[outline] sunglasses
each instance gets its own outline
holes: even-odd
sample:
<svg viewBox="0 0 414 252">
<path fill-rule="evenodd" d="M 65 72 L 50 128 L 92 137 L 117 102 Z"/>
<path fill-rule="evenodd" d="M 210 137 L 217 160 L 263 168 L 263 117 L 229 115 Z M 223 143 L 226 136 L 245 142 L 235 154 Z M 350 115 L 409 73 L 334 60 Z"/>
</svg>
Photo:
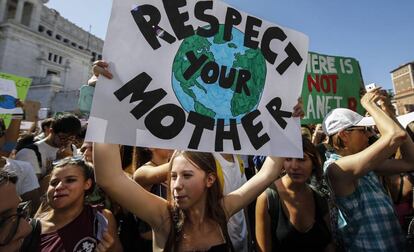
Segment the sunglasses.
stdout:
<svg viewBox="0 0 414 252">
<path fill-rule="evenodd" d="M 65 163 L 72 162 L 80 163 L 85 162 L 84 157 L 83 155 L 75 155 L 77 156 L 72 156 L 57 160 L 53 161 L 52 164 L 54 166 L 60 165 Z"/>
<path fill-rule="evenodd" d="M 363 126 L 358 126 L 356 127 L 351 127 L 344 130 L 347 131 L 361 131 L 368 132 L 370 130 L 369 127 Z"/>
</svg>

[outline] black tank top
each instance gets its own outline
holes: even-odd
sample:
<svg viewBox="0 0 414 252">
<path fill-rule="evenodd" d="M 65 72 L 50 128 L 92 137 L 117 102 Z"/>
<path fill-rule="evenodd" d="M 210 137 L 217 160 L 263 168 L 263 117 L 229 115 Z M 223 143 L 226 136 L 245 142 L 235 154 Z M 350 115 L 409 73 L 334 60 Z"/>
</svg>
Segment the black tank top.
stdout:
<svg viewBox="0 0 414 252">
<path fill-rule="evenodd" d="M 222 243 L 224 244 L 221 244 L 213 246 L 208 250 L 206 251 L 209 252 L 228 252 L 229 250 L 228 245 L 226 243 Z"/>
<path fill-rule="evenodd" d="M 313 192 L 315 203 L 315 222 L 311 229 L 306 232 L 300 232 L 293 226 L 283 210 L 280 199 L 276 190 L 276 194 L 275 202 L 277 210 L 278 214 L 276 222 L 273 219 L 271 224 L 276 223 L 276 228 L 272 227 L 271 229 L 277 233 L 272 233 L 272 251 L 323 251 L 331 241 L 331 236 L 327 225 L 323 218 L 327 214 L 328 210 L 327 202 L 319 194 L 312 190 Z M 269 215 L 274 218 L 275 213 Z M 271 191 L 275 189 L 267 189 Z M 269 204 L 269 197 L 268 202 Z"/>
</svg>

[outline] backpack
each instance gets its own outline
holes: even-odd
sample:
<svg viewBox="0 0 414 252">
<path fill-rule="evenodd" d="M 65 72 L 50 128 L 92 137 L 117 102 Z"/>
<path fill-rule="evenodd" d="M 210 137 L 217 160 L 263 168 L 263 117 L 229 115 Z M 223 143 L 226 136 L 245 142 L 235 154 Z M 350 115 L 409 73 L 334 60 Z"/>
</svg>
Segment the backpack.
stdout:
<svg viewBox="0 0 414 252">
<path fill-rule="evenodd" d="M 35 144 L 34 135 L 28 135 L 20 139 L 19 140 L 15 148 L 16 150 L 16 152 L 18 152 L 23 149 L 29 149 L 34 151 L 36 155 L 39 167 L 40 169 L 42 166 L 42 158 L 37 145 Z"/>
<path fill-rule="evenodd" d="M 20 251 L 23 252 L 37 250 L 37 249 L 39 246 L 40 242 L 41 228 L 41 224 L 40 220 L 34 218 L 30 220 L 30 224 L 32 228 L 32 231 L 24 240 Z"/>
</svg>

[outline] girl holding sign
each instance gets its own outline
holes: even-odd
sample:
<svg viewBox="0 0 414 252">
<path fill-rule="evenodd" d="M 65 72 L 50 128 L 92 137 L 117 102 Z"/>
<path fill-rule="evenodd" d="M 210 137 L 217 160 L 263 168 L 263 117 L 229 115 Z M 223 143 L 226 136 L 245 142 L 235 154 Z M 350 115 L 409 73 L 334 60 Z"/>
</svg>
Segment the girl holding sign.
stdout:
<svg viewBox="0 0 414 252">
<path fill-rule="evenodd" d="M 165 200 L 149 192 L 129 178 L 122 171 L 118 145 L 95 144 L 94 152 L 97 182 L 111 197 L 140 218 L 151 225 L 153 233 L 153 251 L 206 251 L 223 248 L 219 251 L 233 251 L 227 231 L 227 220 L 234 214 L 251 202 L 275 180 L 280 173 L 284 158 L 268 157 L 259 173 L 237 190 L 223 197 L 217 176 L 217 172 L 213 154 L 187 151 L 175 152 L 170 163 L 168 200 Z"/>
<path fill-rule="evenodd" d="M 94 160 L 97 183 L 114 200 L 149 224 L 152 228 L 153 246 L 153 251 L 234 251 L 227 230 L 227 222 L 230 217 L 248 205 L 278 177 L 283 164 L 284 158 L 274 157 L 268 157 L 258 173 L 238 189 L 224 196 L 218 179 L 216 163 L 213 154 L 188 151 L 177 151 L 170 160 L 169 171 L 167 200 L 150 193 L 123 173 L 118 145 L 95 143 L 94 148 Z M 108 65 L 104 62 L 96 62 L 93 69 L 96 76 L 100 74 L 110 77 L 110 73 L 106 69 Z M 303 116 L 302 106 L 300 102 L 294 109 L 293 116 Z"/>
<path fill-rule="evenodd" d="M 199 251 L 218 251 L 232 251 L 232 246 L 227 231 L 227 220 L 235 213 L 245 207 L 270 185 L 279 175 L 285 158 L 268 157 L 259 173 L 235 191 L 223 197 L 218 178 L 215 161 L 212 154 L 186 151 L 177 151 L 173 156 L 170 163 L 168 200 L 167 200 L 150 193 L 123 173 L 121 167 L 121 161 L 118 145 L 96 143 L 94 147 L 94 159 L 97 182 L 105 191 L 112 198 L 151 226 L 153 234 L 153 251 Z"/>
</svg>

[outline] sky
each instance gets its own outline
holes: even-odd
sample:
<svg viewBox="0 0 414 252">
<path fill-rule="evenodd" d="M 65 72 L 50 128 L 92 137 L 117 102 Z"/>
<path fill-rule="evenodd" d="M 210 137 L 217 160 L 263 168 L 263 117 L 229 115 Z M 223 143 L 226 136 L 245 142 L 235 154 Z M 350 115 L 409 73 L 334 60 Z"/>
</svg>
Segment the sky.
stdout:
<svg viewBox="0 0 414 252">
<path fill-rule="evenodd" d="M 328 55 L 352 57 L 358 60 L 360 64 L 365 84 L 374 83 L 387 89 L 392 89 L 392 84 L 390 72 L 401 65 L 414 61 L 414 0 L 400 0 L 396 1 L 384 0 L 350 0 L 346 1 L 340 0 L 225 0 L 225 2 L 243 11 L 279 25 L 299 31 L 310 37 L 309 50 L 315 52 Z M 112 0 L 49 0 L 47 6 L 56 10 L 64 17 L 84 29 L 88 31 L 90 26 L 92 34 L 104 39 L 110 16 Z"/>
</svg>

